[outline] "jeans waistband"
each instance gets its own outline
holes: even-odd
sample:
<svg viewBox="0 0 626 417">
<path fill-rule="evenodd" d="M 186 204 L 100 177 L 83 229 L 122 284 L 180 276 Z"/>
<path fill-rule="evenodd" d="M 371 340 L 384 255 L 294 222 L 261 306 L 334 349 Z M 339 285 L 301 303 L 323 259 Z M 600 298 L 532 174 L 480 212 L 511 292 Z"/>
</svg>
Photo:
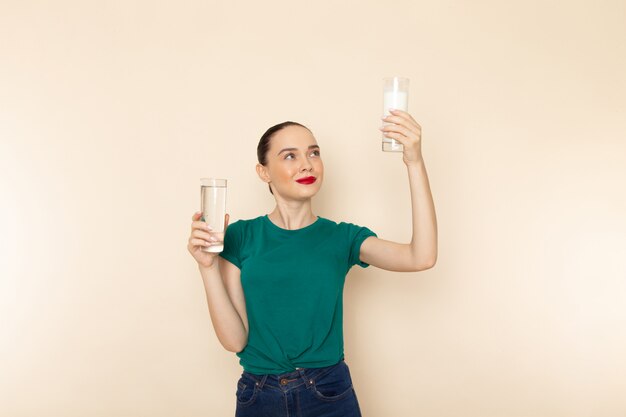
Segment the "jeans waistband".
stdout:
<svg viewBox="0 0 626 417">
<path fill-rule="evenodd" d="M 318 368 L 297 368 L 293 372 L 278 374 L 255 375 L 245 371 L 242 373 L 248 378 L 254 380 L 256 386 L 260 389 L 267 385 L 274 388 L 278 388 L 282 390 L 288 390 L 304 384 L 308 387 L 308 386 L 312 385 L 314 380 L 322 376 L 344 362 L 342 358 L 338 363 L 326 367 Z"/>
</svg>

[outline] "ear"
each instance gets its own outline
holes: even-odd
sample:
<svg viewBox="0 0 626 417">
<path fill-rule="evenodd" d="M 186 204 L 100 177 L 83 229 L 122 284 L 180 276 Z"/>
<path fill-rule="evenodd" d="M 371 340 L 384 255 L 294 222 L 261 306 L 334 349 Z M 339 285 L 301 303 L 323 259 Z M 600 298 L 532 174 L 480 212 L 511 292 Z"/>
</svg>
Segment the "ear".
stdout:
<svg viewBox="0 0 626 417">
<path fill-rule="evenodd" d="M 259 163 L 257 163 L 256 168 L 257 173 L 260 179 L 265 182 L 268 183 L 270 182 L 270 179 L 269 175 L 267 171 L 267 167 Z"/>
</svg>

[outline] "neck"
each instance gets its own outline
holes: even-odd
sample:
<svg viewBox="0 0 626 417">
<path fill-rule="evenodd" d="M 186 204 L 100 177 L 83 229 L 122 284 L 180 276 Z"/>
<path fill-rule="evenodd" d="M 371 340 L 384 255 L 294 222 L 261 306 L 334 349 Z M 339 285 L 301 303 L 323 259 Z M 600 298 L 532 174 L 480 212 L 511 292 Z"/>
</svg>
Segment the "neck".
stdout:
<svg viewBox="0 0 626 417">
<path fill-rule="evenodd" d="M 313 213 L 311 209 L 311 202 L 309 200 L 304 202 L 278 202 L 275 208 L 268 216 L 272 222 L 283 229 L 292 230 L 300 229 L 310 225 L 318 219 Z"/>
</svg>

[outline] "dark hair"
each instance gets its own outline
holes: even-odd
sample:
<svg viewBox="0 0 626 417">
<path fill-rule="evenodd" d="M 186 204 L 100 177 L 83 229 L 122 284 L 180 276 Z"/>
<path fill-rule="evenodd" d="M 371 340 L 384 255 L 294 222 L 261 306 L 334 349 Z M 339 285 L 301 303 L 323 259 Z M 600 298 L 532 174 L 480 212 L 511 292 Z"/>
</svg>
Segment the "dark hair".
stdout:
<svg viewBox="0 0 626 417">
<path fill-rule="evenodd" d="M 305 128 L 310 131 L 307 127 L 299 123 L 291 121 L 286 121 L 279 124 L 275 125 L 271 127 L 264 133 L 259 142 L 257 148 L 257 154 L 258 162 L 262 165 L 267 165 L 267 154 L 269 150 L 270 146 L 270 141 L 273 135 L 280 130 L 288 126 L 296 125 Z M 268 185 L 269 189 L 272 194 L 271 186 Z"/>
</svg>

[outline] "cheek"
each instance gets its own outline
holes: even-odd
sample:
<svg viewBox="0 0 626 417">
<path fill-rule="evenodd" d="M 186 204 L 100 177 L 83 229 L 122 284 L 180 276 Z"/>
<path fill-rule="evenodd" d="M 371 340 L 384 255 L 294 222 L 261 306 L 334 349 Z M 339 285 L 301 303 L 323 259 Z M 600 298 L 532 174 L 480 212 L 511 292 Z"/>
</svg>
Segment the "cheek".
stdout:
<svg viewBox="0 0 626 417">
<path fill-rule="evenodd" d="M 275 172 L 275 176 L 277 177 L 279 181 L 283 182 L 287 182 L 292 181 L 294 176 L 296 175 L 296 171 L 293 169 L 289 167 L 284 167 L 286 168 L 280 170 L 279 172 Z"/>
<path fill-rule="evenodd" d="M 321 173 L 324 169 L 324 166 L 321 160 L 319 160 L 315 166 L 316 170 Z"/>
</svg>

